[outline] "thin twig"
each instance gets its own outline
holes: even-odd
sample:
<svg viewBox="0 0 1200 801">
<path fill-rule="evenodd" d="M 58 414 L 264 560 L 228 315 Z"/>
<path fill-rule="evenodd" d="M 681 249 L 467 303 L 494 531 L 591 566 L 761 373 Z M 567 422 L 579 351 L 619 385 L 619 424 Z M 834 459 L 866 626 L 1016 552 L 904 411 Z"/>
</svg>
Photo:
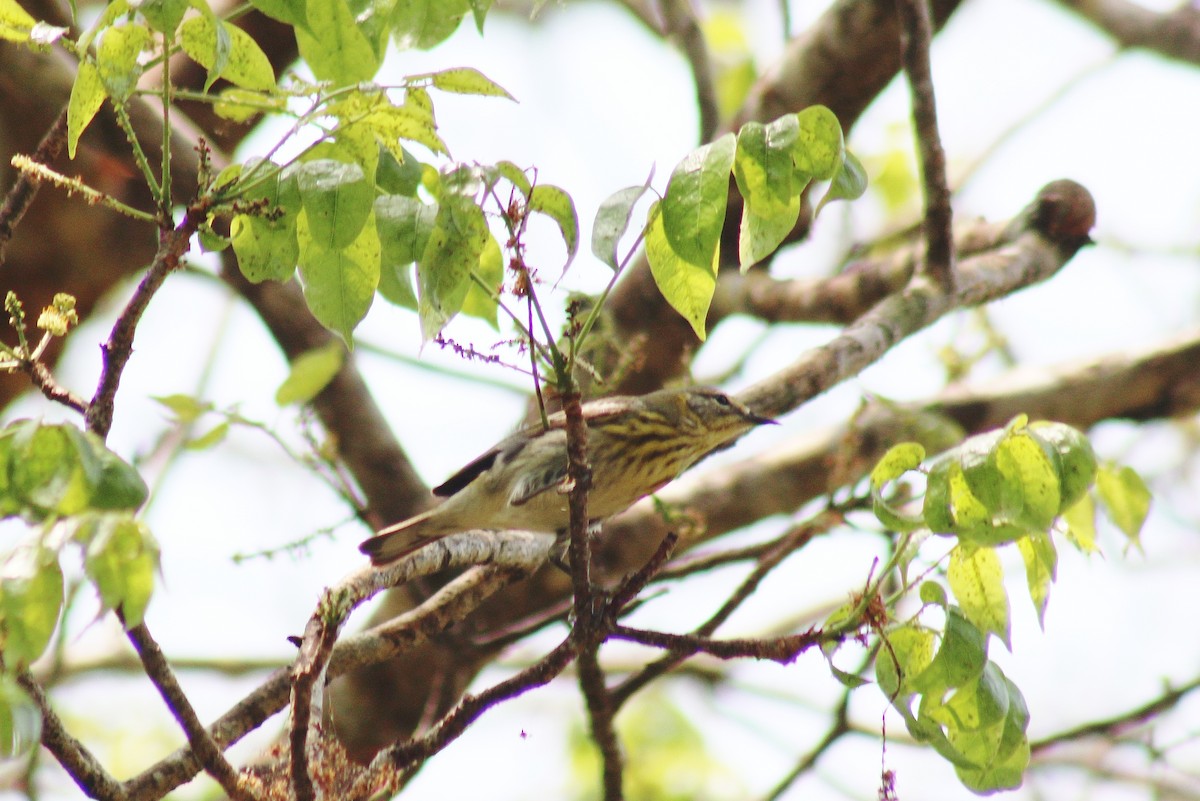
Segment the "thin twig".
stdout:
<svg viewBox="0 0 1200 801">
<path fill-rule="evenodd" d="M 1031 744 L 1031 752 L 1036 753 L 1052 748 L 1063 743 L 1091 737 L 1119 734 L 1128 729 L 1142 725 L 1150 719 L 1162 714 L 1173 708 L 1189 694 L 1200 688 L 1200 676 L 1178 687 L 1167 691 L 1157 698 L 1143 705 L 1112 717 L 1096 721 L 1052 735 L 1044 739 Z"/>
<path fill-rule="evenodd" d="M 833 513 L 823 513 L 815 519 L 793 529 L 773 543 L 773 547 L 761 555 L 755 568 L 724 603 L 717 612 L 694 631 L 693 635 L 699 637 L 709 637 L 724 623 L 735 610 L 751 596 L 763 579 L 789 555 L 806 544 L 818 533 L 825 531 L 832 523 L 826 520 L 826 516 Z M 690 656 L 690 652 L 673 650 L 628 678 L 612 691 L 614 705 L 619 708 L 636 692 L 657 678 L 676 667 Z"/>
<path fill-rule="evenodd" d="M 32 382 L 42 393 L 47 399 L 64 405 L 81 414 L 86 414 L 88 406 L 87 402 L 74 393 L 57 383 L 46 364 L 38 359 L 22 362 L 21 368 L 30 376 Z"/>
<path fill-rule="evenodd" d="M 923 175 L 925 202 L 925 231 L 927 249 L 922 271 L 947 293 L 952 292 L 954 285 L 954 254 L 951 225 L 952 217 L 949 189 L 946 176 L 946 160 L 938 129 L 935 97 L 929 58 L 932 34 L 928 0 L 897 0 L 897 9 L 901 24 L 902 61 L 910 84 L 913 114 Z"/>
<path fill-rule="evenodd" d="M 41 744 L 50 751 L 83 792 L 90 798 L 106 801 L 124 801 L 126 794 L 121 784 L 107 772 L 95 757 L 76 739 L 67 731 L 61 720 L 53 710 L 42 688 L 26 669 L 15 674 L 17 682 L 39 709 L 42 719 Z"/>
<path fill-rule="evenodd" d="M 101 346 L 104 358 L 100 381 L 86 414 L 87 429 L 106 439 L 112 423 L 114 401 L 123 371 L 131 355 L 136 328 L 151 299 L 162 285 L 169 274 L 180 266 L 182 257 L 188 250 L 191 237 L 205 220 L 207 212 L 207 203 L 199 202 L 188 207 L 181 222 L 171 231 L 161 236 L 157 254 L 128 303 L 114 324 L 107 341 Z"/>
<path fill-rule="evenodd" d="M 26 171 L 20 171 L 13 185 L 10 189 L 0 210 L 0 267 L 5 263 L 5 253 L 8 242 L 36 195 L 41 183 L 37 176 Z M 61 152 L 66 141 L 67 127 L 67 113 L 65 107 L 40 141 L 31 159 L 37 163 L 46 165 L 52 162 Z"/>
<path fill-rule="evenodd" d="M 824 632 L 815 628 L 796 634 L 772 639 L 754 638 L 737 638 L 722 640 L 685 634 L 674 634 L 641 629 L 620 625 L 615 625 L 610 637 L 668 650 L 684 652 L 693 655 L 704 653 L 722 659 L 747 658 L 770 660 L 782 664 L 789 664 L 807 649 L 820 643 L 824 638 Z"/>
<path fill-rule="evenodd" d="M 465 695 L 456 707 L 425 735 L 393 746 L 379 753 L 373 764 L 390 763 L 395 769 L 403 769 L 438 752 L 459 736 L 482 714 L 497 703 L 517 697 L 532 689 L 545 685 L 559 675 L 574 660 L 575 648 L 572 640 L 568 637 L 538 662 L 510 678 L 476 695 Z"/>
<path fill-rule="evenodd" d="M 191 747 L 209 775 L 217 781 L 228 795 L 237 801 L 254 801 L 254 796 L 240 783 L 238 773 L 225 758 L 220 748 L 202 723 L 180 685 L 162 651 L 143 622 L 126 630 L 127 636 L 141 660 L 147 676 L 155 686 L 170 711 L 183 730 Z M 124 617 L 118 614 L 123 625 Z"/>
<path fill-rule="evenodd" d="M 834 717 L 830 728 L 818 743 L 800 759 L 787 776 L 783 778 L 769 794 L 764 797 L 764 801 L 777 801 L 799 776 L 813 767 L 822 754 L 829 750 L 840 738 L 851 732 L 848 715 L 850 692 L 845 690 L 834 712 Z"/>
</svg>

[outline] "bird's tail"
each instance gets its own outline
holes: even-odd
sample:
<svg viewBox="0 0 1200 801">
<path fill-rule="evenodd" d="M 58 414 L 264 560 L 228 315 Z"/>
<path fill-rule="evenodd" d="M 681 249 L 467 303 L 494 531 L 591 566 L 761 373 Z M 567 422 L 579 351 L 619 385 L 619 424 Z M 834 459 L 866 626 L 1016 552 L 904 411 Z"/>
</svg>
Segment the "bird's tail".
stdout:
<svg viewBox="0 0 1200 801">
<path fill-rule="evenodd" d="M 380 530 L 376 534 L 359 545 L 359 550 L 370 557 L 373 565 L 381 565 L 397 560 L 450 533 L 435 525 L 430 525 L 434 509 L 415 516 Z"/>
</svg>

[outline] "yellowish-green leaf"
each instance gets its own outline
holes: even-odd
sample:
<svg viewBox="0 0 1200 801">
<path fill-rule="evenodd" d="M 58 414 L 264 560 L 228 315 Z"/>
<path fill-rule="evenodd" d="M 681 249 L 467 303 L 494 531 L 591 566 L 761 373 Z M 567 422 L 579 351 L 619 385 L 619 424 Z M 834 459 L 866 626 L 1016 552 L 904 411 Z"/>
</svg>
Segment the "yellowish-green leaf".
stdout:
<svg viewBox="0 0 1200 801">
<path fill-rule="evenodd" d="M 1097 552 L 1095 529 L 1095 506 L 1091 496 L 1086 494 L 1071 507 L 1064 512 L 1062 518 L 1066 526 L 1066 534 L 1069 541 L 1080 551 L 1087 554 Z"/>
<path fill-rule="evenodd" d="M 118 101 L 124 101 L 136 87 L 137 82 L 143 71 L 140 61 L 140 55 L 151 47 L 151 33 L 143 24 L 132 23 L 112 27 L 105 31 L 97 49 L 96 62 L 100 78 L 109 96 Z"/>
<path fill-rule="evenodd" d="M 1096 482 L 1098 496 L 1107 514 L 1134 546 L 1140 547 L 1139 539 L 1142 526 L 1149 512 L 1151 497 L 1149 490 L 1137 472 L 1127 466 L 1102 465 L 1097 473 Z"/>
<path fill-rule="evenodd" d="M 461 309 L 471 284 L 470 273 L 477 268 L 490 236 L 482 211 L 470 197 L 448 193 L 442 199 L 418 265 L 419 299 L 418 308 L 424 340 L 432 340 Z"/>
<path fill-rule="evenodd" d="M 41 735 L 42 716 L 38 708 L 20 687 L 9 673 L 0 674 L 0 758 L 9 758 L 22 756 L 38 746 Z"/>
<path fill-rule="evenodd" d="M 688 263 L 706 268 L 717 263 L 717 253 L 726 213 L 729 174 L 733 166 L 736 149 L 736 138 L 730 133 L 691 152 L 675 168 L 668 183 L 666 194 L 660 205 L 661 225 L 672 250 Z"/>
<path fill-rule="evenodd" d="M 567 258 L 564 270 L 570 265 L 578 250 L 578 218 L 573 201 L 569 194 L 557 186 L 538 184 L 533 187 L 528 200 L 528 210 L 547 215 L 557 224 L 567 249 Z"/>
<path fill-rule="evenodd" d="M 1038 615 L 1039 623 L 1044 630 L 1044 617 L 1049 598 L 1050 588 L 1056 576 L 1057 562 L 1057 552 L 1049 534 L 1042 532 L 1032 532 L 1029 536 L 1019 539 L 1017 545 L 1023 559 L 1030 596 Z"/>
<path fill-rule="evenodd" d="M 307 229 L 302 233 L 298 230 L 297 235 L 302 255 L 310 242 L 324 251 L 340 250 L 357 240 L 372 210 L 374 191 L 360 166 L 333 159 L 322 158 L 303 163 L 297 171 L 298 186 L 304 210 L 307 216 Z"/>
<path fill-rule="evenodd" d="M 15 0 L 0 0 L 0 40 L 16 42 L 26 42 L 30 41 L 32 30 L 36 22 Z"/>
<path fill-rule="evenodd" d="M 274 88 L 276 79 L 269 59 L 250 35 L 238 27 L 206 15 L 193 16 L 184 21 L 180 30 L 181 44 L 187 55 L 210 72 L 210 82 L 219 76 L 245 89 L 267 92 Z"/>
<path fill-rule="evenodd" d="M 371 80 L 380 66 L 380 58 L 368 38 L 359 27 L 345 0 L 321 0 L 307 3 L 308 30 L 296 27 L 295 32 L 300 52 L 318 80 L 331 81 L 340 87 Z"/>
<path fill-rule="evenodd" d="M 698 338 L 704 340 L 706 336 L 705 323 L 708 310 L 715 290 L 718 254 L 714 251 L 711 262 L 704 264 L 691 263 L 674 250 L 664 229 L 663 216 L 660 212 L 660 203 L 656 202 L 649 211 L 646 241 L 646 251 L 652 274 L 659 289 L 668 303 L 690 323 Z"/>
<path fill-rule="evenodd" d="M 151 396 L 154 400 L 170 411 L 176 422 L 186 425 L 195 421 L 204 414 L 212 410 L 213 406 L 211 402 L 203 402 L 193 396 L 181 394 L 174 394 L 166 396 Z"/>
<path fill-rule="evenodd" d="M 844 146 L 842 130 L 835 114 L 825 106 L 815 105 L 804 109 L 796 115 L 798 129 L 793 152 L 793 157 L 797 171 L 808 177 L 819 180 L 827 180 L 833 177 L 841 166 L 844 158 Z"/>
<path fill-rule="evenodd" d="M 312 400 L 331 382 L 343 365 L 346 351 L 343 344 L 334 339 L 324 346 L 312 349 L 301 354 L 292 361 L 288 376 L 280 386 L 275 395 L 276 403 L 281 406 L 306 403 Z"/>
<path fill-rule="evenodd" d="M 462 313 L 484 320 L 494 329 L 499 330 L 498 319 L 498 302 L 496 298 L 503 280 L 503 257 L 498 244 L 493 236 L 489 236 L 480 257 L 477 275 L 484 285 L 492 288 L 495 294 L 487 291 L 472 280 L 463 303 Z"/>
<path fill-rule="evenodd" d="M 63 575 L 55 552 L 43 547 L 19 547 L 10 554 L 0 571 L 0 640 L 3 644 L 5 668 L 9 670 L 27 666 L 42 655 L 49 643 L 57 624 L 64 600 L 64 584 Z"/>
<path fill-rule="evenodd" d="M 1003 572 L 999 558 L 992 548 L 959 545 L 952 550 L 948 570 L 948 581 L 951 590 L 969 620 L 982 630 L 996 634 L 1011 651 L 1010 638 L 1009 602 L 1003 582 Z"/>
<path fill-rule="evenodd" d="M 330 330 L 340 335 L 348 345 L 352 342 L 353 331 L 369 309 L 379 283 L 380 269 L 380 244 L 373 211 L 369 211 L 365 223 L 359 226 L 356 237 L 345 246 L 327 249 L 310 235 L 307 209 L 297 218 L 297 238 L 301 243 L 299 268 L 306 302 L 314 317 Z"/>
<path fill-rule="evenodd" d="M 140 624 L 153 591 L 154 575 L 158 568 L 159 554 L 158 546 L 146 525 L 126 514 L 105 514 L 92 516 L 82 521 L 75 536 L 86 544 L 85 567 L 88 576 L 96 586 L 105 609 L 121 609 L 127 626 L 132 627 Z"/>
<path fill-rule="evenodd" d="M 428 76 L 433 86 L 443 91 L 454 93 L 504 97 L 513 100 L 511 94 L 477 70 L 472 68 L 453 68 L 434 73 Z M 413 76 L 418 78 L 427 76 Z"/>
</svg>

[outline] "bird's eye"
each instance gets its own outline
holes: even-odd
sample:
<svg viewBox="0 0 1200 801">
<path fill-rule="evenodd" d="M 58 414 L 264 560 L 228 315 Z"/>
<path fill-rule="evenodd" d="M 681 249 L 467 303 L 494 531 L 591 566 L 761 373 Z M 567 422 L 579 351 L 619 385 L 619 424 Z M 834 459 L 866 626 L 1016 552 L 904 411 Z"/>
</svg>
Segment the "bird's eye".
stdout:
<svg viewBox="0 0 1200 801">
<path fill-rule="evenodd" d="M 731 406 L 731 401 L 726 395 L 722 394 L 717 394 L 712 396 L 716 403 L 719 405 L 727 407 Z"/>
</svg>

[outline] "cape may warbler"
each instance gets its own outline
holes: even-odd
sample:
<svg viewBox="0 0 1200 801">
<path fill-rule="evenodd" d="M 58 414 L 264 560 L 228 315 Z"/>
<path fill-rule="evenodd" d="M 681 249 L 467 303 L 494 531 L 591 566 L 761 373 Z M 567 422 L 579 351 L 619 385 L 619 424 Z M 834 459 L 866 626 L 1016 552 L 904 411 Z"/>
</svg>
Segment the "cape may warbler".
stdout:
<svg viewBox="0 0 1200 801">
<path fill-rule="evenodd" d="M 588 432 L 587 455 L 593 471 L 588 500 L 589 517 L 600 521 L 623 511 L 639 499 L 653 493 L 712 452 L 720 450 L 757 425 L 774 422 L 756 414 L 725 393 L 711 388 L 665 389 L 642 396 L 604 398 L 584 404 L 582 410 Z M 569 527 L 565 417 L 561 412 L 550 416 L 548 430 L 539 425 L 517 431 L 462 468 L 432 492 L 447 499 L 436 508 L 384 529 L 359 546 L 377 565 L 393 561 L 451 533 L 475 529 L 512 529 L 559 533 Z"/>
</svg>

